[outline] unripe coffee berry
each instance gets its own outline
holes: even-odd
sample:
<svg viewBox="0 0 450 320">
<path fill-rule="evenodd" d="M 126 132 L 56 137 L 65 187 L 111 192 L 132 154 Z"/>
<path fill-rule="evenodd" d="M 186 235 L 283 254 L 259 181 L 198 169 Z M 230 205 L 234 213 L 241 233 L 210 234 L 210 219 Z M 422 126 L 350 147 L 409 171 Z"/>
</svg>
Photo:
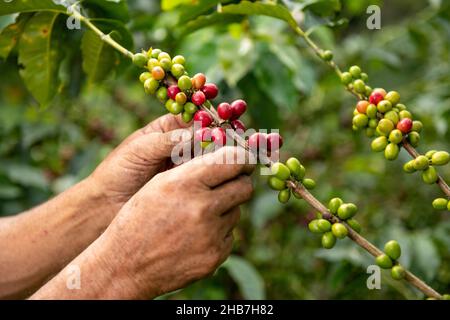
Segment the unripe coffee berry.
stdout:
<svg viewBox="0 0 450 320">
<path fill-rule="evenodd" d="M 397 265 L 392 268 L 391 273 L 392 278 L 396 280 L 400 280 L 404 278 L 406 274 L 406 273 L 405 269 L 401 266 L 399 265 Z"/>
<path fill-rule="evenodd" d="M 162 51 L 160 49 L 156 48 L 155 49 L 151 49 L 151 57 L 154 58 L 158 58 L 159 55 Z"/>
<path fill-rule="evenodd" d="M 206 82 L 206 78 L 204 74 L 202 73 L 197 73 L 197 74 L 193 76 L 191 80 L 192 80 L 192 87 L 197 90 L 199 90 L 204 86 Z"/>
<path fill-rule="evenodd" d="M 416 171 L 415 167 L 414 169 L 414 164 L 415 160 L 411 160 L 407 162 L 406 162 L 403 167 L 403 170 L 407 173 L 412 173 Z"/>
<path fill-rule="evenodd" d="M 185 93 L 183 92 L 179 92 L 175 97 L 175 101 L 180 104 L 183 105 L 186 103 L 187 99 L 187 97 Z"/>
<path fill-rule="evenodd" d="M 188 102 L 184 105 L 184 110 L 188 113 L 193 114 L 199 109 L 193 104 L 194 103 Z"/>
<path fill-rule="evenodd" d="M 188 76 L 184 75 L 178 79 L 178 86 L 180 90 L 185 91 L 190 90 L 192 85 L 191 80 Z"/>
<path fill-rule="evenodd" d="M 349 219 L 346 221 L 347 223 L 355 232 L 360 233 L 362 229 L 361 225 L 360 224 L 357 220 L 353 219 Z"/>
<path fill-rule="evenodd" d="M 212 83 L 206 83 L 201 89 L 205 95 L 207 99 L 211 100 L 215 98 L 218 94 L 218 89 L 216 85 Z"/>
<path fill-rule="evenodd" d="M 204 104 L 206 100 L 206 98 L 205 94 L 201 91 L 197 91 L 191 96 L 191 100 L 195 105 L 200 106 Z"/>
<path fill-rule="evenodd" d="M 159 82 L 153 78 L 148 78 L 144 83 L 144 88 L 146 93 L 151 94 L 155 94 L 155 93 L 159 86 Z"/>
<path fill-rule="evenodd" d="M 168 107 L 169 112 L 175 115 L 180 114 L 183 110 L 183 105 L 180 104 L 176 102 L 174 102 Z"/>
<path fill-rule="evenodd" d="M 160 87 L 156 92 L 156 96 L 159 101 L 164 102 L 166 101 L 167 97 L 167 88 L 165 87 Z"/>
<path fill-rule="evenodd" d="M 330 222 L 328 220 L 324 219 L 319 219 L 318 218 L 317 223 L 319 230 L 323 232 L 327 232 L 331 230 L 332 226 Z"/>
<path fill-rule="evenodd" d="M 364 96 L 365 95 L 367 97 L 369 97 L 372 92 L 372 88 L 370 86 L 366 85 L 365 88 Z"/>
<path fill-rule="evenodd" d="M 169 59 L 167 60 L 171 61 L 171 59 L 170 55 L 166 52 L 160 52 L 158 55 L 157 59 L 160 61 L 164 59 Z"/>
<path fill-rule="evenodd" d="M 384 99 L 384 97 L 381 92 L 377 91 L 373 91 L 370 96 L 369 98 L 369 102 L 372 104 L 376 105 Z"/>
<path fill-rule="evenodd" d="M 178 64 L 183 65 L 185 64 L 185 60 L 184 56 L 180 55 L 176 55 L 172 60 L 173 65 L 174 64 Z"/>
<path fill-rule="evenodd" d="M 165 75 L 165 72 L 163 68 L 159 66 L 157 66 L 153 68 L 151 72 L 152 73 L 152 77 L 156 80 L 160 80 L 164 79 Z"/>
<path fill-rule="evenodd" d="M 356 92 L 361 94 L 364 93 L 365 93 L 365 82 L 360 79 L 358 79 L 353 82 L 353 86 Z"/>
<path fill-rule="evenodd" d="M 388 119 L 381 119 L 378 124 L 377 129 L 377 130 L 380 134 L 384 136 L 388 136 L 390 132 L 394 129 L 394 125 L 392 121 Z"/>
<path fill-rule="evenodd" d="M 390 91 L 385 95 L 384 99 L 387 100 L 394 106 L 400 101 L 400 94 L 398 92 L 394 91 Z"/>
<path fill-rule="evenodd" d="M 339 239 L 343 239 L 344 238 L 348 235 L 348 231 L 344 224 L 340 223 L 334 223 L 332 226 L 332 232 L 335 237 Z"/>
<path fill-rule="evenodd" d="M 359 113 L 366 114 L 367 108 L 369 106 L 369 102 L 365 100 L 362 100 L 357 103 L 356 108 Z"/>
<path fill-rule="evenodd" d="M 170 71 L 172 66 L 172 63 L 170 59 L 164 58 L 160 60 L 160 66 L 166 71 Z"/>
<path fill-rule="evenodd" d="M 352 75 L 348 72 L 343 72 L 341 75 L 341 82 L 345 85 L 347 85 L 351 83 L 352 81 Z"/>
<path fill-rule="evenodd" d="M 450 156 L 448 152 L 444 151 L 438 151 L 433 154 L 431 158 L 431 161 L 433 165 L 444 165 L 448 164 L 450 160 Z"/>
<path fill-rule="evenodd" d="M 355 65 L 349 68 L 349 71 L 353 78 L 357 79 L 360 78 L 361 74 L 361 72 L 362 72 L 360 67 Z"/>
<path fill-rule="evenodd" d="M 232 122 L 231 120 L 231 126 L 234 128 L 232 129 L 243 131 L 241 132 L 245 132 L 246 128 L 244 124 L 241 120 L 233 120 Z"/>
<path fill-rule="evenodd" d="M 432 205 L 434 209 L 439 210 L 446 210 L 448 205 L 448 200 L 444 198 L 437 198 L 433 200 Z"/>
<path fill-rule="evenodd" d="M 382 100 L 377 104 L 377 108 L 379 112 L 384 113 L 385 113 L 391 110 L 392 108 L 392 103 L 387 100 Z"/>
<path fill-rule="evenodd" d="M 232 102 L 231 107 L 232 115 L 232 119 L 236 119 L 240 117 L 246 111 L 247 107 L 247 105 L 245 101 L 241 99 L 240 99 Z"/>
<path fill-rule="evenodd" d="M 398 259 L 401 255 L 401 248 L 398 242 L 394 240 L 391 240 L 386 243 L 384 247 L 384 252 L 393 260 L 398 260 Z"/>
<path fill-rule="evenodd" d="M 413 120 L 412 131 L 416 131 L 416 132 L 420 133 L 423 127 L 423 126 L 422 122 L 415 120 L 414 122 Z"/>
<path fill-rule="evenodd" d="M 305 178 L 307 179 L 303 179 L 302 183 L 306 189 L 310 190 L 315 188 L 316 187 L 316 183 L 313 179 Z"/>
<path fill-rule="evenodd" d="M 285 181 L 281 180 L 274 176 L 270 176 L 272 177 L 269 177 L 268 182 L 269 185 L 272 189 L 280 191 L 286 189 L 286 185 Z"/>
<path fill-rule="evenodd" d="M 400 119 L 404 119 L 407 118 L 412 119 L 412 115 L 409 111 L 405 110 L 403 110 L 399 112 L 399 115 Z"/>
<path fill-rule="evenodd" d="M 287 203 L 289 201 L 291 194 L 291 193 L 290 189 L 283 189 L 285 190 L 281 190 L 278 195 L 278 199 L 280 203 Z"/>
<path fill-rule="evenodd" d="M 151 78 L 151 73 L 149 72 L 144 72 L 140 74 L 139 79 L 141 83 L 144 83 L 147 79 Z"/>
<path fill-rule="evenodd" d="M 172 85 L 167 88 L 167 94 L 170 99 L 175 100 L 176 95 L 180 92 L 181 92 L 180 88 L 176 85 Z"/>
<path fill-rule="evenodd" d="M 428 169 L 424 170 L 422 173 L 422 178 L 425 183 L 429 184 L 433 184 L 437 182 L 438 178 L 438 176 L 436 170 L 433 166 L 429 166 Z"/>
<path fill-rule="evenodd" d="M 289 169 L 292 176 L 294 176 L 297 180 L 301 180 L 304 178 L 305 174 L 305 169 L 297 158 L 291 157 L 286 161 L 286 165 Z"/>
<path fill-rule="evenodd" d="M 248 141 L 249 148 L 255 151 L 262 148 L 265 149 L 267 148 L 267 136 L 266 134 L 257 132 L 257 133 L 252 134 L 249 138 Z"/>
<path fill-rule="evenodd" d="M 329 249 L 333 248 L 336 242 L 336 238 L 333 234 L 332 232 L 327 232 L 322 235 L 321 241 L 323 248 L 328 249 Z"/>
<path fill-rule="evenodd" d="M 142 67 L 146 66 L 146 65 L 148 61 L 147 55 L 142 53 L 136 53 L 138 54 L 134 54 L 132 60 L 133 64 L 137 66 L 142 68 Z"/>
<path fill-rule="evenodd" d="M 333 55 L 332 51 L 328 50 L 326 50 L 321 53 L 321 58 L 326 61 L 331 61 L 333 59 Z"/>
<path fill-rule="evenodd" d="M 398 145 L 394 143 L 390 143 L 386 146 L 384 154 L 386 159 L 391 161 L 397 159 L 400 149 Z"/>
<path fill-rule="evenodd" d="M 193 114 L 191 113 L 187 113 L 189 112 L 183 111 L 181 119 L 182 117 L 183 122 L 188 123 L 193 119 Z"/>
<path fill-rule="evenodd" d="M 271 165 L 271 171 L 273 175 L 281 180 L 285 180 L 289 179 L 290 175 L 290 171 L 288 167 L 282 163 L 281 162 L 277 162 Z"/>
<path fill-rule="evenodd" d="M 391 143 L 398 144 L 402 141 L 403 137 L 403 135 L 401 131 L 397 129 L 396 129 L 392 131 L 391 132 L 389 135 L 389 140 Z"/>
<path fill-rule="evenodd" d="M 388 269 L 392 268 L 393 264 L 392 260 L 391 259 L 388 255 L 384 254 L 382 254 L 376 257 L 376 263 L 379 267 L 384 269 Z"/>
<path fill-rule="evenodd" d="M 283 146 L 283 139 L 280 134 L 276 133 L 271 133 L 266 136 L 267 140 L 267 150 L 270 151 L 276 151 Z"/>
<path fill-rule="evenodd" d="M 322 232 L 319 227 L 318 223 L 318 219 L 315 219 L 311 221 L 308 224 L 308 229 L 313 233 L 322 233 Z"/>
<path fill-rule="evenodd" d="M 391 110 L 386 113 L 385 112 L 384 118 L 391 120 L 394 124 L 395 125 L 397 125 L 400 119 L 398 113 L 395 111 Z"/>
<path fill-rule="evenodd" d="M 381 136 L 374 139 L 371 144 L 371 149 L 376 152 L 380 152 L 384 150 L 388 144 L 388 140 L 385 136 Z"/>
<path fill-rule="evenodd" d="M 185 69 L 183 65 L 176 63 L 174 63 L 171 67 L 171 71 L 172 75 L 176 78 L 179 78 L 184 75 L 185 71 Z"/>
<path fill-rule="evenodd" d="M 213 121 L 213 120 L 210 114 L 207 112 L 203 110 L 200 110 L 196 112 L 194 116 L 194 121 L 199 122 L 200 122 L 201 126 L 202 127 L 206 127 L 210 126 Z"/>
<path fill-rule="evenodd" d="M 407 138 L 410 143 L 413 147 L 417 147 L 419 143 L 420 139 L 420 134 L 416 132 L 413 131 L 409 133 Z"/>
<path fill-rule="evenodd" d="M 337 214 L 340 219 L 345 220 L 352 218 L 356 213 L 357 211 L 357 206 L 352 203 L 345 203 L 338 207 Z"/>
<path fill-rule="evenodd" d="M 377 108 L 375 104 L 369 104 L 367 107 L 366 112 L 367 116 L 372 119 L 376 119 L 377 115 Z"/>
<path fill-rule="evenodd" d="M 361 76 L 361 78 L 364 82 L 368 82 L 369 80 L 369 75 L 368 77 L 367 73 L 362 72 L 360 78 Z"/>
<path fill-rule="evenodd" d="M 352 121 L 353 125 L 357 127 L 358 128 L 363 128 L 367 126 L 369 120 L 367 116 L 364 114 L 359 114 L 354 116 Z"/>
<path fill-rule="evenodd" d="M 226 144 L 226 133 L 224 129 L 220 127 L 216 127 L 211 130 L 211 139 L 216 145 L 223 146 Z"/>
<path fill-rule="evenodd" d="M 404 133 L 405 134 L 409 133 L 411 131 L 413 123 L 411 119 L 407 118 L 403 118 L 403 119 L 399 121 L 397 125 L 397 129 L 398 129 Z"/>
<path fill-rule="evenodd" d="M 232 114 L 231 108 L 230 104 L 229 104 L 225 102 L 221 102 L 217 107 L 217 112 L 220 118 L 224 120 L 227 120 L 231 118 Z"/>
<path fill-rule="evenodd" d="M 160 62 L 156 59 L 154 58 L 152 58 L 148 60 L 147 67 L 150 71 L 151 70 L 155 67 L 158 66 L 160 66 Z"/>
<path fill-rule="evenodd" d="M 332 198 L 329 202 L 328 207 L 329 211 L 333 214 L 336 214 L 338 211 L 339 207 L 343 204 L 343 200 L 339 198 Z"/>
<path fill-rule="evenodd" d="M 421 155 L 414 159 L 413 166 L 415 170 L 424 170 L 428 168 L 429 166 L 429 159 L 425 156 Z"/>
</svg>

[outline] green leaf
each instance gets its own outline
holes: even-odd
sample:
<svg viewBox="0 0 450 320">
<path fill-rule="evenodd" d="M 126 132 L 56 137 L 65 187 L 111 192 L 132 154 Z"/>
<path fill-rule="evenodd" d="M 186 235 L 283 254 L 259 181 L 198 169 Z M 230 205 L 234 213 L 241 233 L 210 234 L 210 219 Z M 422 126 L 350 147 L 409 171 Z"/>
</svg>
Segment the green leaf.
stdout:
<svg viewBox="0 0 450 320">
<path fill-rule="evenodd" d="M 288 9 L 281 5 L 276 4 L 272 3 L 267 3 L 255 2 L 243 1 L 242 3 L 236 4 L 227 5 L 222 8 L 222 12 L 228 14 L 251 15 L 263 15 L 272 17 L 280 19 L 285 21 L 293 28 L 297 28 L 297 24 L 295 20 L 292 16 Z"/>
<path fill-rule="evenodd" d="M 115 36 L 115 40 L 119 42 L 122 46 L 132 51 L 134 45 L 132 36 L 130 32 L 122 22 L 117 20 L 100 18 L 94 18 L 89 20 L 97 26 L 101 31 L 107 34 L 113 31 L 116 31 Z"/>
<path fill-rule="evenodd" d="M 58 5 L 52 0 L 14 0 L 7 3 L 3 3 L 0 7 L 0 15 L 4 15 L 23 12 L 49 11 L 63 12 L 67 12 L 67 9 L 62 5 Z"/>
<path fill-rule="evenodd" d="M 341 5 L 340 0 L 308 0 L 301 4 L 300 7 L 301 10 L 309 10 L 315 14 L 323 17 L 332 15 L 336 12 L 341 10 Z"/>
<path fill-rule="evenodd" d="M 199 29 L 209 26 L 217 24 L 227 24 L 239 21 L 241 18 L 234 15 L 224 14 L 216 12 L 212 14 L 198 17 L 194 20 L 188 22 L 181 30 L 178 35 L 180 37 L 193 32 Z"/>
<path fill-rule="evenodd" d="M 200 0 L 194 3 L 196 4 L 194 6 L 192 3 L 189 5 L 185 5 L 179 8 L 180 14 L 179 21 L 178 19 L 178 24 L 184 24 L 200 16 L 201 15 L 206 13 L 219 3 L 225 3 L 230 1 L 208 0 Z"/>
<path fill-rule="evenodd" d="M 265 293 L 264 282 L 262 278 L 256 269 L 246 260 L 240 257 L 235 255 L 231 255 L 222 266 L 226 268 L 230 275 L 237 284 L 244 299 L 251 300 L 260 300 L 265 299 Z"/>
<path fill-rule="evenodd" d="M 188 4 L 192 2 L 192 0 L 162 0 L 161 2 L 161 6 L 162 10 L 167 11 L 171 10 L 183 4 Z"/>
<path fill-rule="evenodd" d="M 105 18 L 117 20 L 124 22 L 128 22 L 130 18 L 128 8 L 126 1 L 122 0 L 83 0 L 83 8 L 94 12 L 95 16 Z"/>
<path fill-rule="evenodd" d="M 26 24 L 32 15 L 31 13 L 23 13 L 18 16 L 15 22 L 7 26 L 0 34 L 0 58 L 6 59 L 12 50 L 16 45 L 24 29 Z"/>
<path fill-rule="evenodd" d="M 59 83 L 58 72 L 62 56 L 60 49 L 64 47 L 62 40 L 58 31 L 64 30 L 61 26 L 57 26 L 57 20 L 60 13 L 50 12 L 38 12 L 28 21 L 19 43 L 19 62 L 24 68 L 19 72 L 28 89 L 40 104 L 43 105 L 49 102 L 53 98 L 57 91 Z"/>
</svg>

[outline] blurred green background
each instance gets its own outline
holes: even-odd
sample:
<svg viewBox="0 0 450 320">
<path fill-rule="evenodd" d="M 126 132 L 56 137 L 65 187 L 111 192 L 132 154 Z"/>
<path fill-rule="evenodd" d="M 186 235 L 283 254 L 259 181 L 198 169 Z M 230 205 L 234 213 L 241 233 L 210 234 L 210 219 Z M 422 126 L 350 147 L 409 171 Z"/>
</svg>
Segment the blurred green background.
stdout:
<svg viewBox="0 0 450 320">
<path fill-rule="evenodd" d="M 243 120 L 250 128 L 279 128 L 285 140 L 281 157 L 298 156 L 306 167 L 308 176 L 315 179 L 318 185 L 313 194 L 324 203 L 336 195 L 360 207 L 358 219 L 363 225 L 363 235 L 381 247 L 389 239 L 397 239 L 403 247 L 401 262 L 440 292 L 450 292 L 450 213 L 433 211 L 431 200 L 442 195 L 437 187 L 423 184 L 418 174 L 410 175 L 402 173 L 402 164 L 409 159 L 404 150 L 397 161 L 387 162 L 382 155 L 370 152 L 370 139 L 351 130 L 351 120 L 355 99 L 343 89 L 335 74 L 314 55 L 283 21 L 263 16 L 236 16 L 192 32 L 188 23 L 193 6 L 174 6 L 178 1 L 163 1 L 164 11 L 159 1 L 128 1 L 127 26 L 134 37 L 134 49 L 157 47 L 174 54 L 186 56 L 189 73 L 203 72 L 222 89 L 217 102 L 243 98 L 249 102 L 249 110 Z M 0 63 L 0 216 L 17 214 L 46 200 L 82 179 L 127 135 L 165 112 L 160 103 L 145 95 L 138 78 L 138 68 L 120 65 L 101 84 L 88 81 L 83 73 L 80 51 L 81 31 L 66 31 L 69 38 L 60 72 L 61 81 L 56 98 L 47 107 L 40 107 L 27 91 L 19 76 L 16 50 Z M 322 1 L 308 1 L 317 4 L 295 14 L 299 22 L 323 48 L 332 49 L 339 64 L 343 69 L 357 63 L 369 74 L 371 86 L 399 91 L 405 104 L 425 126 L 419 151 L 434 149 L 450 150 L 450 8 L 448 2 L 436 0 L 424 1 L 400 0 L 390 1 L 344 0 L 332 1 L 331 11 L 320 6 Z M 374 262 L 369 255 L 348 239 L 339 242 L 333 250 L 321 249 L 319 237 L 307 231 L 306 223 L 315 213 L 304 201 L 294 200 L 283 206 L 277 202 L 275 193 L 266 187 L 266 178 L 254 175 L 256 190 L 253 200 L 243 208 L 243 218 L 235 234 L 236 242 L 233 255 L 214 276 L 165 297 L 170 299 L 183 298 L 208 299 L 230 298 L 311 299 L 398 299 L 423 297 L 406 283 L 393 280 L 383 272 L 382 290 L 368 290 L 366 267 Z M 381 6 L 382 30 L 368 30 L 366 9 L 371 3 Z M 294 10 L 306 1 L 280 1 Z M 0 28 L 14 20 L 12 16 L 0 17 Z M 450 181 L 450 170 L 448 165 L 439 170 Z M 213 7 L 205 7 L 204 15 L 214 11 Z"/>
</svg>

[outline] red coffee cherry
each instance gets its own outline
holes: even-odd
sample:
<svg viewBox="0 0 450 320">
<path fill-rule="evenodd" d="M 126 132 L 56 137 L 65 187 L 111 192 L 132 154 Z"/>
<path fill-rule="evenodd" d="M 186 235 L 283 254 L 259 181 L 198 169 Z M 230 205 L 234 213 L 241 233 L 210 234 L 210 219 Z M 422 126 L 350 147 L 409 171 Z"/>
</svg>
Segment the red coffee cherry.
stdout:
<svg viewBox="0 0 450 320">
<path fill-rule="evenodd" d="M 365 100 L 362 100 L 358 102 L 356 108 L 358 112 L 362 114 L 366 114 L 367 108 L 368 107 L 370 103 L 369 102 Z"/>
<path fill-rule="evenodd" d="M 408 118 L 403 118 L 405 119 L 400 120 L 397 125 L 397 129 L 401 131 L 401 132 L 405 134 L 410 132 L 412 128 L 413 124 L 413 122 L 412 120 Z"/>
<path fill-rule="evenodd" d="M 214 99 L 218 94 L 218 88 L 215 84 L 211 83 L 206 83 L 201 89 L 201 90 L 205 95 L 207 99 Z"/>
<path fill-rule="evenodd" d="M 208 112 L 201 110 L 200 110 L 196 112 L 193 119 L 195 120 L 193 121 L 200 122 L 202 127 L 202 128 L 210 126 L 213 121 L 212 117 L 211 116 Z"/>
<path fill-rule="evenodd" d="M 194 137 L 195 141 L 201 142 L 206 141 L 211 141 L 212 136 L 211 135 L 211 130 L 209 127 L 205 127 L 196 131 Z"/>
<path fill-rule="evenodd" d="M 378 103 L 384 99 L 384 95 L 379 91 L 373 91 L 369 98 L 369 102 L 372 104 L 378 105 Z"/>
<path fill-rule="evenodd" d="M 276 133 L 271 133 L 267 135 L 267 150 L 270 151 L 275 151 L 282 147 L 283 143 L 283 140 L 280 134 Z"/>
<path fill-rule="evenodd" d="M 232 127 L 236 130 L 240 130 L 245 131 L 246 129 L 245 125 L 242 121 L 238 120 L 233 120 L 231 123 Z"/>
<path fill-rule="evenodd" d="M 257 132 L 257 133 L 252 134 L 249 138 L 248 141 L 249 148 L 253 150 L 256 150 L 260 148 L 266 148 L 267 146 L 267 136 L 266 134 Z"/>
<path fill-rule="evenodd" d="M 172 85 L 167 88 L 167 95 L 170 99 L 175 100 L 176 95 L 180 92 L 181 92 L 180 88 L 176 85 Z"/>
<path fill-rule="evenodd" d="M 218 145 L 222 146 L 226 144 L 226 133 L 224 129 L 220 127 L 216 127 L 211 130 L 211 140 L 217 145 Z"/>
<path fill-rule="evenodd" d="M 202 73 L 197 73 L 197 74 L 193 76 L 191 80 L 192 82 L 192 87 L 197 90 L 199 90 L 205 85 L 206 81 L 206 76 Z"/>
<path fill-rule="evenodd" d="M 192 95 L 191 100 L 195 105 L 199 106 L 205 103 L 206 99 L 205 94 L 201 91 L 197 91 Z"/>
<path fill-rule="evenodd" d="M 232 111 L 231 107 L 229 103 L 223 102 L 224 103 L 220 103 L 217 107 L 217 110 L 218 114 L 221 119 L 226 120 L 230 119 L 232 115 Z"/>
<path fill-rule="evenodd" d="M 232 119 L 236 119 L 240 117 L 246 111 L 247 107 L 247 105 L 245 101 L 241 99 L 237 100 L 235 100 L 231 105 L 232 115 Z"/>
</svg>

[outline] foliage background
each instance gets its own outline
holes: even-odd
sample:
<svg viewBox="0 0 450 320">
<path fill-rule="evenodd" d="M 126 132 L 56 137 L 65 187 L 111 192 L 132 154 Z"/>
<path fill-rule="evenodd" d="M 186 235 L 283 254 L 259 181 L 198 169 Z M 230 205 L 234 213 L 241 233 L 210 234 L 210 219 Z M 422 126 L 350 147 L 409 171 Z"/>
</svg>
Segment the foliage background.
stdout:
<svg viewBox="0 0 450 320">
<path fill-rule="evenodd" d="M 159 1 L 137 0 L 128 2 L 128 11 L 101 11 L 91 8 L 90 15 L 105 18 L 123 18 L 134 39 L 134 48 L 159 47 L 173 54 L 185 54 L 191 74 L 202 71 L 222 88 L 219 101 L 243 97 L 249 102 L 250 110 L 244 119 L 250 128 L 279 128 L 285 139 L 282 157 L 298 156 L 306 166 L 308 174 L 319 183 L 314 193 L 323 202 L 336 195 L 358 204 L 364 235 L 379 245 L 392 238 L 399 240 L 403 249 L 401 262 L 442 292 L 450 291 L 450 213 L 432 211 L 431 200 L 441 195 L 439 189 L 423 184 L 419 175 L 405 175 L 400 167 L 409 158 L 404 150 L 396 162 L 387 162 L 382 155 L 371 153 L 369 138 L 351 130 L 351 115 L 355 101 L 343 88 L 335 75 L 306 48 L 304 42 L 293 34 L 284 22 L 261 16 L 227 18 L 189 34 L 189 20 L 199 7 L 209 9 L 201 14 L 213 13 L 216 1 L 199 0 L 203 6 L 173 6 L 186 1 L 162 1 L 164 12 Z M 6 59 L 0 59 L 0 216 L 16 214 L 44 201 L 88 175 L 108 152 L 131 132 L 164 113 L 164 108 L 157 102 L 146 96 L 137 78 L 139 70 L 121 63 L 100 82 L 95 83 L 82 73 L 81 31 L 63 30 L 70 46 L 62 47 L 63 60 L 59 73 L 61 80 L 56 99 L 42 107 L 30 95 L 19 76 L 16 47 Z M 282 1 L 288 5 L 305 5 L 305 10 L 296 14 L 302 25 L 313 30 L 312 37 L 325 48 L 332 49 L 342 68 L 358 63 L 369 74 L 371 86 L 398 90 L 408 106 L 425 125 L 419 150 L 450 149 L 450 12 L 448 2 L 435 0 L 425 1 L 412 0 L 378 1 L 360 0 L 318 1 Z M 323 299 L 388 299 L 421 298 L 420 294 L 403 282 L 394 282 L 387 273 L 382 275 L 382 290 L 367 290 L 366 285 L 366 267 L 374 261 L 349 240 L 342 241 L 331 251 L 320 249 L 320 239 L 306 230 L 306 223 L 315 213 L 302 201 L 291 201 L 286 207 L 277 203 L 275 194 L 266 187 L 265 178 L 254 175 L 256 192 L 253 200 L 243 208 L 243 218 L 237 230 L 234 254 L 214 276 L 163 298 L 217 299 L 222 298 Z M 369 4 L 379 4 L 382 9 L 382 30 L 366 29 L 366 9 Z M 0 17 L 1 29 L 14 20 L 13 16 Z M 450 174 L 448 166 L 440 170 L 448 181 Z"/>
</svg>

